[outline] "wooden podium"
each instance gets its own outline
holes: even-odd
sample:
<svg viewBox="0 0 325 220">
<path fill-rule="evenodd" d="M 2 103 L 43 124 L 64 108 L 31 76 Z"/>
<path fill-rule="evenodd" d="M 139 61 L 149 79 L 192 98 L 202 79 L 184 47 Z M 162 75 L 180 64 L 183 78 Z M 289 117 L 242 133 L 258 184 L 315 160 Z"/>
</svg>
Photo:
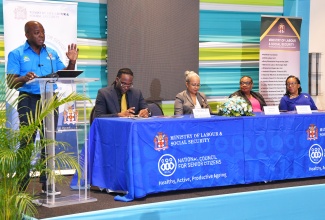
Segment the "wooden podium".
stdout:
<svg viewBox="0 0 325 220">
<path fill-rule="evenodd" d="M 78 102 L 73 105 L 78 108 L 78 118 L 82 118 L 82 121 L 78 120 L 75 124 L 75 128 L 66 130 L 63 132 L 72 132 L 76 135 L 77 145 L 73 148 L 77 150 L 74 152 L 78 159 L 78 161 L 82 168 L 82 174 L 81 181 L 85 182 L 85 186 L 89 186 L 88 179 L 88 172 L 87 168 L 88 164 L 88 147 L 87 145 L 88 141 L 87 136 L 88 132 L 87 125 L 89 124 L 86 113 L 87 101 Z M 90 187 L 83 187 L 79 186 L 77 190 L 72 190 L 69 192 L 63 192 L 59 195 L 55 195 L 55 193 L 47 193 L 47 195 L 34 201 L 34 203 L 47 207 L 54 207 L 70 205 L 97 201 L 97 199 L 90 197 Z M 76 92 L 77 84 L 81 85 L 83 93 L 86 94 L 87 89 L 87 85 L 89 82 L 98 81 L 98 78 L 37 78 L 30 82 L 39 82 L 41 93 L 41 101 L 48 100 L 53 98 L 54 91 L 58 85 L 62 84 L 62 87 L 68 87 L 72 92 Z M 54 112 L 53 110 L 46 118 L 44 122 L 44 135 L 46 139 L 52 140 L 56 140 L 56 132 L 58 132 L 55 125 Z M 47 165 L 48 169 L 56 172 L 56 175 L 62 175 L 56 171 L 55 163 L 55 159 L 56 147 L 54 143 L 46 145 L 46 154 L 49 158 Z M 79 153 L 79 143 L 78 136 L 84 136 L 84 140 L 85 158 L 80 158 Z M 55 174 L 52 179 L 47 178 L 47 183 L 52 190 L 56 188 Z"/>
</svg>

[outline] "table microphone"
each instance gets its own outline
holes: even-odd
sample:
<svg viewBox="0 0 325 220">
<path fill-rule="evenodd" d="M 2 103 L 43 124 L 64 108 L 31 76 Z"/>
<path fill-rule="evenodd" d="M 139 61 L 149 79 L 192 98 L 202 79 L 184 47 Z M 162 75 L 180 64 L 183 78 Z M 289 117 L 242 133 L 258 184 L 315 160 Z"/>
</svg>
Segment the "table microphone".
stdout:
<svg viewBox="0 0 325 220">
<path fill-rule="evenodd" d="M 202 99 L 202 103 L 201 108 L 204 108 L 208 105 L 205 103 L 205 99 L 204 98 L 201 94 L 200 92 L 199 94 Z M 206 104 L 205 106 L 202 104 Z"/>
<path fill-rule="evenodd" d="M 52 63 L 52 59 L 47 49 L 45 44 L 42 45 L 42 46 L 45 50 L 47 53 L 51 63 L 51 73 L 47 75 L 40 77 L 41 78 L 57 78 L 60 76 L 56 73 L 54 73 L 53 65 Z"/>
</svg>

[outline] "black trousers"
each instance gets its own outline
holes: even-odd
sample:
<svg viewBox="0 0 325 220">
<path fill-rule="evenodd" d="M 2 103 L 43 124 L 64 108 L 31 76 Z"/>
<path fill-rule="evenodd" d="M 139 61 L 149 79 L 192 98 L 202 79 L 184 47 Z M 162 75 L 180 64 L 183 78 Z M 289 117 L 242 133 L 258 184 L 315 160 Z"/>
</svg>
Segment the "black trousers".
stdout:
<svg viewBox="0 0 325 220">
<path fill-rule="evenodd" d="M 36 106 L 37 102 L 41 99 L 41 95 L 32 94 L 24 92 L 20 92 L 19 95 L 20 96 L 24 95 L 24 97 L 19 99 L 21 100 L 18 103 L 18 111 L 20 123 L 20 126 L 24 125 L 28 125 L 27 113 L 33 112 L 32 113 L 32 115 L 35 116 Z M 21 184 L 22 187 L 25 188 L 27 187 L 29 180 L 29 171 Z M 42 183 L 46 183 L 47 177 L 46 179 L 46 174 L 42 173 L 40 177 L 40 182 Z M 55 131 L 57 127 L 58 117 L 57 110 L 54 114 L 55 126 Z M 42 148 L 41 156 L 41 160 L 44 160 L 46 157 L 46 153 L 45 148 Z M 20 144 L 20 148 L 22 148 L 26 147 L 26 142 L 22 141 Z M 33 136 L 33 141 L 35 141 L 36 136 L 36 132 Z"/>
</svg>

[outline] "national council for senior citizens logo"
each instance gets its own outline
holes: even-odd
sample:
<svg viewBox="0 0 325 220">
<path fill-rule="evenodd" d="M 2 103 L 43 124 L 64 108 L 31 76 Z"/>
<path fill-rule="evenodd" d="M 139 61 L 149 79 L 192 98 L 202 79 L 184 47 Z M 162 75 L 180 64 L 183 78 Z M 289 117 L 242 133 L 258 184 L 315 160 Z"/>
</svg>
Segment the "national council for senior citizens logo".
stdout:
<svg viewBox="0 0 325 220">
<path fill-rule="evenodd" d="M 307 140 L 317 140 L 318 138 L 318 129 L 316 125 L 314 124 L 310 124 L 307 130 L 306 129 L 307 136 Z"/>
<path fill-rule="evenodd" d="M 317 144 L 315 144 L 311 146 L 309 150 L 309 157 L 312 163 L 316 164 L 320 163 L 323 157 L 323 150 L 321 146 Z"/>
<path fill-rule="evenodd" d="M 173 175 L 176 170 L 177 166 L 177 162 L 175 158 L 171 155 L 170 154 L 166 154 L 161 156 L 158 162 L 158 169 L 161 175 L 165 176 L 169 176 Z"/>
<path fill-rule="evenodd" d="M 158 151 L 163 150 L 169 149 L 168 148 L 168 135 L 167 135 L 162 132 L 158 132 L 154 138 L 155 149 L 154 147 L 154 149 Z"/>
</svg>

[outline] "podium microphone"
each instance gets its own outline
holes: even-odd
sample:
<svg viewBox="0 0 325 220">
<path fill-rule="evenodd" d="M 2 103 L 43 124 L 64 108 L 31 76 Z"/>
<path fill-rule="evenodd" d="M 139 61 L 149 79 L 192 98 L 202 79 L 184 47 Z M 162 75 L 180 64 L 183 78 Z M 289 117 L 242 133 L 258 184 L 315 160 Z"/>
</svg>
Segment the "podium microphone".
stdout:
<svg viewBox="0 0 325 220">
<path fill-rule="evenodd" d="M 60 76 L 56 73 L 54 73 L 53 65 L 52 63 L 52 59 L 47 49 L 46 50 L 46 46 L 44 43 L 42 46 L 45 50 L 47 53 L 50 60 L 51 66 L 51 73 L 45 76 L 48 78 L 57 78 Z"/>
</svg>

